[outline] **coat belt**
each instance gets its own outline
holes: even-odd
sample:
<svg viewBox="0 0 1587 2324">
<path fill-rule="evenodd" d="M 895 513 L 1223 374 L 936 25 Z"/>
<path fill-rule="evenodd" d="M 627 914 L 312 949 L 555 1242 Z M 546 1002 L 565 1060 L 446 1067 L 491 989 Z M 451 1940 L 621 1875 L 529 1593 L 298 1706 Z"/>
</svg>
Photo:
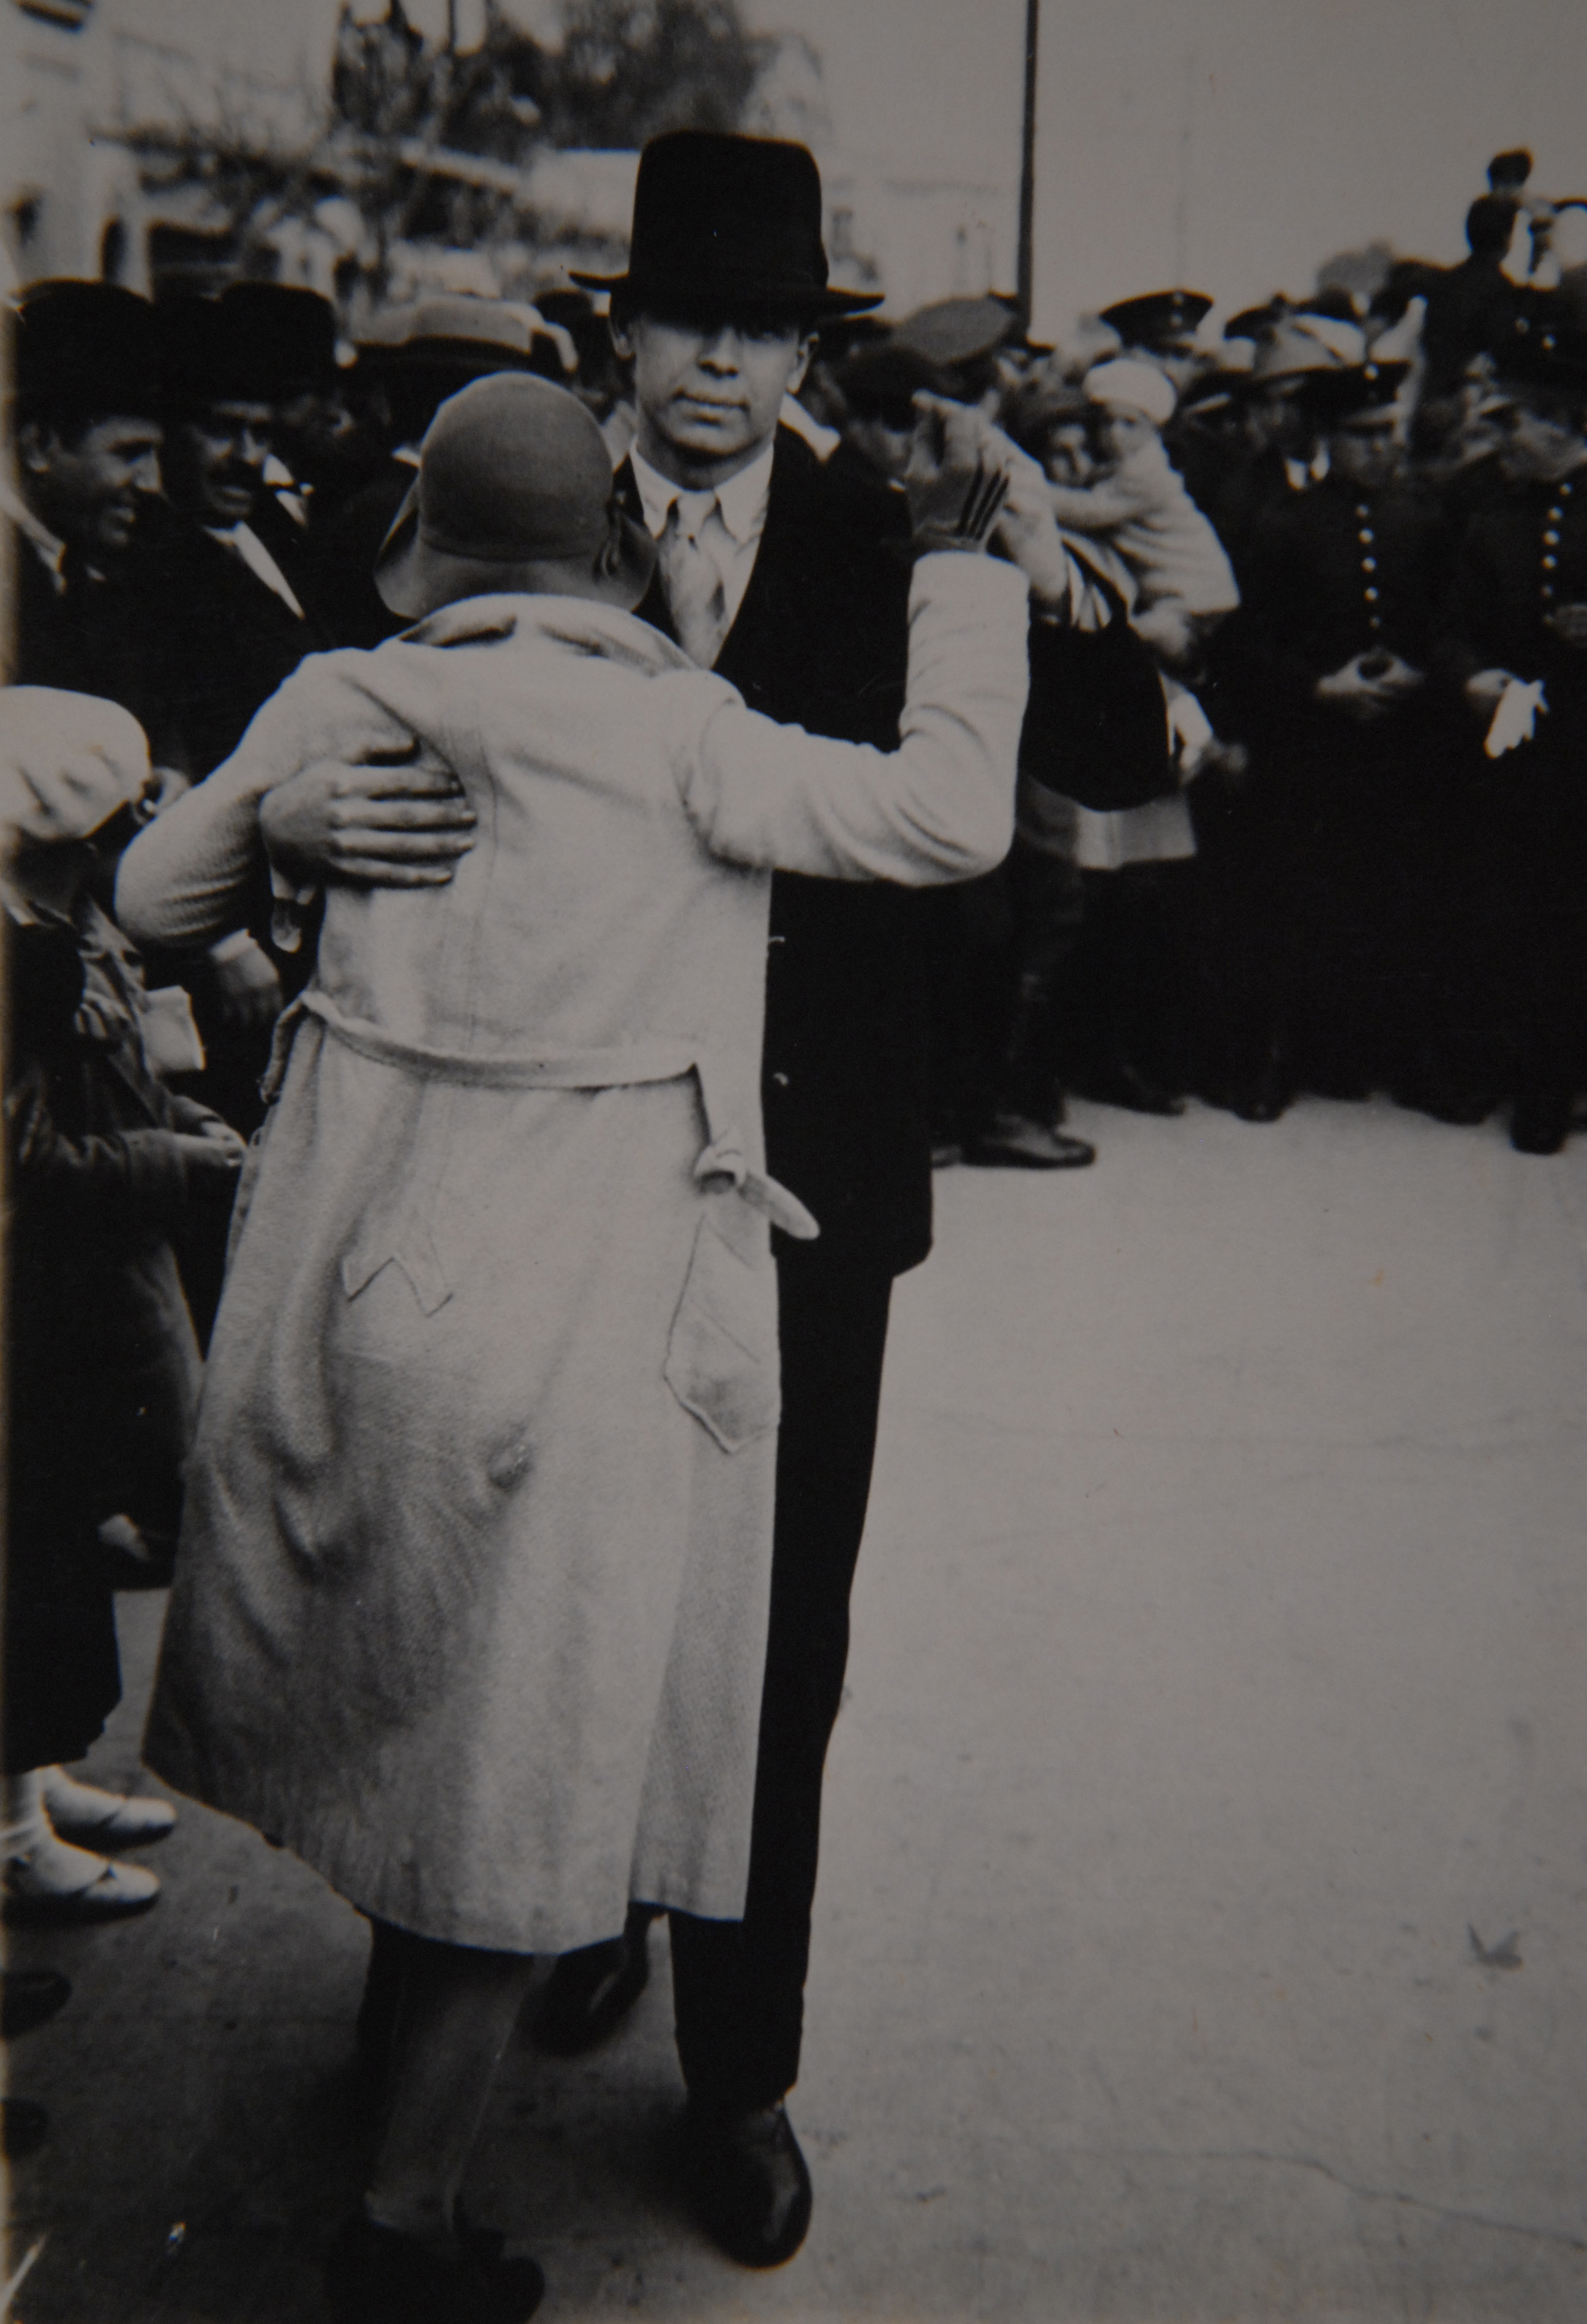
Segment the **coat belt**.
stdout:
<svg viewBox="0 0 1587 2324">
<path fill-rule="evenodd" d="M 320 991 L 302 993 L 279 1019 L 263 1093 L 268 1102 L 279 1093 L 296 1028 L 306 1014 L 315 1017 L 330 1035 L 354 1053 L 424 1082 L 469 1089 L 589 1091 L 664 1083 L 696 1077 L 708 1139 L 694 1165 L 694 1176 L 704 1185 L 724 1179 L 746 1204 L 795 1240 L 813 1240 L 820 1233 L 817 1222 L 798 1196 L 749 1160 L 736 1121 L 723 1121 L 719 1067 L 687 1041 L 662 1039 L 601 1047 L 549 1049 L 531 1056 L 488 1055 L 451 1051 L 401 1040 L 370 1020 L 347 1017 Z M 394 1230 L 372 1225 L 343 1259 L 342 1274 L 352 1296 L 392 1258 L 402 1266 L 428 1314 L 451 1296 L 430 1232 L 428 1215 L 434 1191 L 410 1184 L 403 1190 Z"/>
</svg>

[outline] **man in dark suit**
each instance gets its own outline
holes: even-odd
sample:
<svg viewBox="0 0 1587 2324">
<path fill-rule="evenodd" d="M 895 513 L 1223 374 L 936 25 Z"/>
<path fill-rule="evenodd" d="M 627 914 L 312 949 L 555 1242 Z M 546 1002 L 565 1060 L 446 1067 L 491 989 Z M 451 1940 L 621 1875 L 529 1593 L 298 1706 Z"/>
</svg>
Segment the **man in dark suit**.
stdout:
<svg viewBox="0 0 1587 2324">
<path fill-rule="evenodd" d="M 695 2190 L 706 2223 L 736 2258 L 772 2265 L 798 2247 L 810 2213 L 810 2179 L 781 2102 L 798 2072 L 825 1754 L 841 1695 L 848 1637 L 848 1600 L 870 1487 L 891 1279 L 926 1257 L 930 1228 L 923 979 L 915 899 L 900 890 L 779 876 L 774 883 L 762 1074 L 769 1165 L 821 1221 L 821 1240 L 801 1250 L 777 1238 L 783 1393 L 771 1605 L 749 1893 L 743 1923 L 671 1921 L 678 2050 L 689 2091 Z M 778 422 L 783 397 L 799 386 L 820 319 L 877 303 L 826 289 L 817 168 L 799 147 L 686 133 L 652 142 L 642 158 L 629 272 L 612 287 L 614 345 L 633 368 L 639 432 L 619 484 L 660 545 L 657 584 L 639 610 L 770 715 L 844 739 L 894 743 L 907 666 L 905 520 L 896 496 L 828 476 L 807 447 Z"/>
<path fill-rule="evenodd" d="M 687 2086 L 694 2192 L 703 2219 L 730 2255 L 752 2266 L 780 2264 L 802 2242 L 810 2218 L 810 2178 L 782 2102 L 798 2074 L 825 1756 L 840 1701 L 848 1640 L 848 1600 L 869 1495 L 891 1280 L 925 1258 L 931 1241 L 926 998 L 915 899 L 900 889 L 778 875 L 773 890 L 763 1080 L 769 1167 L 820 1220 L 819 1241 L 802 1247 L 778 1239 L 782 1390 L 771 1605 L 748 1901 L 743 1923 L 671 1921 L 678 2040 Z M 877 302 L 827 288 L 817 166 L 804 148 L 770 141 L 682 132 L 653 140 L 641 159 L 629 269 L 612 289 L 614 342 L 633 368 L 640 430 L 618 486 L 660 542 L 660 581 L 638 611 L 736 685 L 752 708 L 841 739 L 895 744 L 907 672 L 907 516 L 899 496 L 827 469 L 779 417 L 783 397 L 798 386 L 821 319 Z M 407 785 L 390 835 L 355 770 L 346 770 L 338 834 L 316 818 L 314 785 L 292 852 L 335 874 L 411 879 L 443 876 L 445 853 L 468 844 L 438 786 Z M 638 1911 L 623 1940 L 560 1963 L 541 2037 L 567 2051 L 600 2038 L 644 1985 L 646 1914 Z M 1062 616 L 1068 570 L 1044 498 L 1006 520 L 1042 604 Z M 1063 715 L 1042 679 L 1044 622 L 1032 631 L 1033 724 Z M 278 845 L 294 786 L 282 787 L 261 819 Z"/>
<path fill-rule="evenodd" d="M 3 490 L 8 521 L 13 632 L 6 662 L 14 681 L 103 696 L 146 720 L 152 703 L 135 591 L 125 586 L 129 554 L 160 493 L 161 405 L 152 309 L 132 290 L 95 282 L 64 280 L 34 285 L 11 319 L 12 432 L 15 484 Z"/>
</svg>

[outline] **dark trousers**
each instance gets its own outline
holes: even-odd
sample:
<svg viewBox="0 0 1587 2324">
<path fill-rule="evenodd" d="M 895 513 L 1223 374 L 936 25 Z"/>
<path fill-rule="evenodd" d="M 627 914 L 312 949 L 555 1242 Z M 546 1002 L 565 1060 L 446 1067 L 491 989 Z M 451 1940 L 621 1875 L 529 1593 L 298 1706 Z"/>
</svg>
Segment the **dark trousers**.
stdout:
<svg viewBox="0 0 1587 2324">
<path fill-rule="evenodd" d="M 826 1748 L 842 1696 L 849 1635 L 848 1603 L 871 1483 L 891 1278 L 815 1245 L 792 1247 L 779 1257 L 783 1410 L 778 1457 L 772 1584 L 746 1910 L 742 1923 L 670 1915 L 677 2039 L 684 2075 L 694 2099 L 733 2114 L 775 2104 L 797 2080 L 818 1849 L 821 1788 Z"/>
</svg>

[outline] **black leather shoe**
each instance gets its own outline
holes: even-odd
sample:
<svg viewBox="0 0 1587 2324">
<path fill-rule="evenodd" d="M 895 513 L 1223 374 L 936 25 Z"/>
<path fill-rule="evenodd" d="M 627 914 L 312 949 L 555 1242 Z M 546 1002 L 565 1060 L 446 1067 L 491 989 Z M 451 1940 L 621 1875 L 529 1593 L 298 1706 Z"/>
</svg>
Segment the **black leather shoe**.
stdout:
<svg viewBox="0 0 1587 2324">
<path fill-rule="evenodd" d="M 10 2041 L 48 2022 L 65 2006 L 73 1991 L 69 1980 L 60 1972 L 48 1969 L 5 1970 L 0 1992 L 0 2038 Z"/>
<path fill-rule="evenodd" d="M 744 2114 L 723 2115 L 691 2104 L 688 2115 L 689 2165 L 692 2197 L 698 2219 L 729 2257 L 748 2267 L 769 2268 L 785 2264 L 803 2244 L 810 2223 L 813 2198 L 809 2171 L 782 2104 Z"/>
<path fill-rule="evenodd" d="M 613 2032 L 645 1988 L 650 1976 L 648 1934 L 653 1914 L 649 1906 L 631 1904 L 622 1936 L 563 1955 L 556 1964 L 531 2025 L 531 2040 L 542 2052 L 558 2056 L 577 2055 L 595 2046 Z"/>
<path fill-rule="evenodd" d="M 1097 1149 L 1086 1141 L 1045 1123 L 1015 1113 L 996 1114 L 989 1127 L 967 1146 L 964 1159 L 973 1166 L 1046 1170 L 1082 1167 L 1095 1162 Z"/>
<path fill-rule="evenodd" d="M 345 2222 L 326 2258 L 326 2290 L 337 2324 L 526 2324 L 544 2297 L 544 2276 L 533 2259 L 504 2257 L 504 2238 L 491 2230 L 467 2229 L 460 2234 L 451 2253 L 440 2255 L 408 2235 L 371 2222 L 360 2213 Z"/>
</svg>

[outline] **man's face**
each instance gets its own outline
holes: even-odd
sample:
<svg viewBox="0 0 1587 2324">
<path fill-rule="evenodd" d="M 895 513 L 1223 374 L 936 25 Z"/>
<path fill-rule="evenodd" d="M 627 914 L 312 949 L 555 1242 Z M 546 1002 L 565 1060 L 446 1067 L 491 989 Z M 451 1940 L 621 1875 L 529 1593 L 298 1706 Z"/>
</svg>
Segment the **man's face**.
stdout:
<svg viewBox="0 0 1587 2324">
<path fill-rule="evenodd" d="M 1397 422 L 1391 410 L 1366 413 L 1332 432 L 1329 440 L 1330 467 L 1345 482 L 1367 488 L 1382 486 L 1394 479 L 1400 466 L 1400 447 Z"/>
<path fill-rule="evenodd" d="M 1505 406 L 1495 417 L 1501 438 L 1500 466 L 1511 480 L 1553 484 L 1587 459 L 1587 441 L 1574 416 L 1563 408 L 1518 401 Z"/>
<path fill-rule="evenodd" d="M 1309 459 L 1315 441 L 1313 425 L 1287 387 L 1278 387 L 1253 392 L 1246 403 L 1246 429 L 1248 439 L 1256 450 L 1273 448 L 1287 457 Z"/>
<path fill-rule="evenodd" d="M 64 431 L 38 423 L 23 431 L 19 445 L 24 494 L 42 521 L 57 535 L 87 556 L 115 556 L 127 549 L 141 506 L 160 493 L 160 425 L 143 419 L 110 417 L 93 421 L 79 431 Z"/>
<path fill-rule="evenodd" d="M 237 401 L 210 404 L 198 415 L 174 424 L 168 432 L 162 465 L 166 490 L 172 502 L 203 523 L 230 527 L 251 517 L 262 487 L 263 466 L 271 448 L 272 406 L 268 402 Z"/>
<path fill-rule="evenodd" d="M 744 467 L 773 434 L 783 398 L 800 385 L 815 339 L 789 319 L 769 315 L 662 317 L 646 313 L 613 326 L 613 342 L 620 355 L 633 363 L 641 451 L 675 481 L 710 483 Z"/>
<path fill-rule="evenodd" d="M 275 406 L 272 442 L 299 480 L 313 481 L 346 456 L 355 437 L 354 421 L 344 397 L 337 392 L 312 388 L 302 391 Z"/>
</svg>

